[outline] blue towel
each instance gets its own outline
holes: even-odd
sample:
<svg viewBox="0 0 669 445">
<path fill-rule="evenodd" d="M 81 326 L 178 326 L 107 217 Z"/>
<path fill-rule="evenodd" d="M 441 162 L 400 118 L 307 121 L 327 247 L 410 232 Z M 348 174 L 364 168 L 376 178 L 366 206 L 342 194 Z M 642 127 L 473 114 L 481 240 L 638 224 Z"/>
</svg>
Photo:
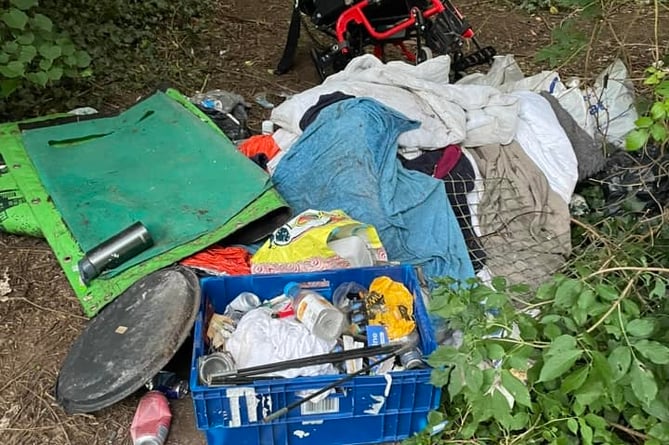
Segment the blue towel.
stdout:
<svg viewBox="0 0 669 445">
<path fill-rule="evenodd" d="M 315 121 L 311 124 L 279 163 L 273 176 L 276 188 L 297 214 L 307 209 L 329 210 L 341 209 L 354 219 L 376 227 L 390 260 L 421 265 L 427 278 L 448 276 L 460 281 L 475 276 L 462 233 L 446 195 L 443 183 L 424 174 L 404 169 L 397 157 L 397 139 L 402 132 L 417 128 L 420 124 L 371 98 L 357 98 L 338 102 L 323 109 Z"/>
</svg>

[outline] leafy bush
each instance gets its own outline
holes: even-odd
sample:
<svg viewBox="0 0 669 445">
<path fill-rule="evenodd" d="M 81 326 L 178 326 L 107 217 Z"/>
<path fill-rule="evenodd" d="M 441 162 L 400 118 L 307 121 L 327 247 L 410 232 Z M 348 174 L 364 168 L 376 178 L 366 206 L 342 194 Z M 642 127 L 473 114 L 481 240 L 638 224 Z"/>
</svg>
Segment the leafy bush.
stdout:
<svg viewBox="0 0 669 445">
<path fill-rule="evenodd" d="M 628 136 L 626 140 L 626 148 L 631 151 L 635 151 L 644 147 L 649 140 L 656 142 L 661 147 L 665 146 L 669 140 L 669 68 L 664 68 L 660 65 L 657 67 L 649 67 L 646 71 L 647 76 L 643 83 L 652 87 L 653 91 L 653 101 L 647 115 L 640 117 L 636 122 L 637 129 L 632 131 Z"/>
<path fill-rule="evenodd" d="M 651 445 L 669 444 L 669 302 L 666 295 L 669 282 L 669 229 L 666 224 L 617 217 L 598 222 L 597 227 L 582 223 L 575 232 L 575 241 L 580 245 L 566 275 L 560 275 L 538 289 L 533 300 L 523 303 L 528 290 L 525 286 L 507 286 L 502 278 L 493 280 L 493 289 L 471 281 L 470 287 L 454 290 L 452 281 L 444 279 L 434 295 L 431 310 L 448 320 L 451 327 L 463 332 L 462 346 L 440 346 L 430 357 L 433 384 L 444 388 L 447 396 L 442 409 L 429 417 L 431 425 L 448 420 L 445 430 L 433 436 L 424 433 L 408 440 L 407 444 L 486 443 L 524 444 L 541 443 L 560 445 L 604 443 L 611 444 L 643 443 Z"/>
<path fill-rule="evenodd" d="M 57 31 L 52 21 L 43 14 L 35 12 L 38 0 L 11 0 L 9 7 L 0 9 L 0 98 L 6 98 L 27 81 L 44 88 L 49 82 L 59 81 L 63 76 L 74 77 L 90 74 L 90 70 L 85 70 L 92 60 L 86 51 L 77 50 L 67 33 Z"/>
</svg>

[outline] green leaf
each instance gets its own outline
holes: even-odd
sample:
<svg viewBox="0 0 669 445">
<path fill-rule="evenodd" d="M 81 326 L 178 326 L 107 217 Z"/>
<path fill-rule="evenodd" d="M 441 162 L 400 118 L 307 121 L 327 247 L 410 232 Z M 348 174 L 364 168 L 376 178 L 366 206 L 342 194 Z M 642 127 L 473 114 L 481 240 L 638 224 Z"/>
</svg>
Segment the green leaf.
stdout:
<svg viewBox="0 0 669 445">
<path fill-rule="evenodd" d="M 50 80 L 56 81 L 61 79 L 63 74 L 63 69 L 59 67 L 55 66 L 50 69 L 47 73 L 48 76 Z"/>
<path fill-rule="evenodd" d="M 473 392 L 476 393 L 480 391 L 483 384 L 483 371 L 476 366 L 470 366 L 467 373 L 466 382 L 467 387 Z"/>
<path fill-rule="evenodd" d="M 431 425 L 436 425 L 444 421 L 444 415 L 442 412 L 436 411 L 430 411 L 428 414 L 428 424 Z"/>
<path fill-rule="evenodd" d="M 635 126 L 638 128 L 642 129 L 646 129 L 650 127 L 654 122 L 652 121 L 654 120 L 649 117 L 640 117 L 642 118 L 638 118 L 635 122 Z"/>
<path fill-rule="evenodd" d="M 47 16 L 38 13 L 33 16 L 31 23 L 35 28 L 48 32 L 51 32 L 53 28 L 53 24 L 51 20 Z"/>
<path fill-rule="evenodd" d="M 35 6 L 37 6 L 38 2 L 37 0 L 10 0 L 10 3 L 20 9 L 24 11 L 29 9 Z"/>
<path fill-rule="evenodd" d="M 655 89 L 655 93 L 664 98 L 669 98 L 669 80 L 663 80 Z"/>
<path fill-rule="evenodd" d="M 539 286 L 537 290 L 536 295 L 537 299 L 544 301 L 554 298 L 555 294 L 556 287 L 554 282 L 546 282 Z"/>
<path fill-rule="evenodd" d="M 504 348 L 500 345 L 496 343 L 490 343 L 486 344 L 487 355 L 490 360 L 499 360 L 503 358 L 505 354 Z"/>
<path fill-rule="evenodd" d="M 650 129 L 650 133 L 653 139 L 658 142 L 664 142 L 667 138 L 667 130 L 665 126 L 661 123 L 655 123 Z"/>
<path fill-rule="evenodd" d="M 37 51 L 34 46 L 22 46 L 18 55 L 17 60 L 24 63 L 30 63 L 34 58 L 37 54 Z"/>
<path fill-rule="evenodd" d="M 0 67 L 0 74 L 9 79 L 21 77 L 24 75 L 25 70 L 24 63 L 17 61 L 12 61 L 5 65 Z"/>
<path fill-rule="evenodd" d="M 634 348 L 639 351 L 642 355 L 653 363 L 661 365 L 669 364 L 669 348 L 655 341 L 644 340 L 640 340 L 632 344 Z"/>
<path fill-rule="evenodd" d="M 590 370 L 589 366 L 584 366 L 577 369 L 567 376 L 563 381 L 561 385 L 560 389 L 564 394 L 568 394 L 578 389 L 583 385 L 587 378 Z"/>
<path fill-rule="evenodd" d="M 664 280 L 660 278 L 657 278 L 655 282 L 655 286 L 654 287 L 649 294 L 649 297 L 654 298 L 656 297 L 661 298 L 666 296 L 666 284 Z"/>
<path fill-rule="evenodd" d="M 523 294 L 528 293 L 531 289 L 529 285 L 521 283 L 517 283 L 519 284 L 514 284 L 508 287 L 508 291 L 514 293 L 519 294 Z"/>
<path fill-rule="evenodd" d="M 2 49 L 5 53 L 10 54 L 15 54 L 19 52 L 20 47 L 16 42 L 12 41 L 9 41 L 4 43 Z"/>
<path fill-rule="evenodd" d="M 39 65 L 40 69 L 46 72 L 47 71 L 50 69 L 53 63 L 53 61 L 49 59 L 42 58 L 40 61 Z"/>
<path fill-rule="evenodd" d="M 26 75 L 26 79 L 33 83 L 43 87 L 46 86 L 46 85 L 48 81 L 48 77 L 47 73 L 43 71 L 38 71 L 40 72 L 31 73 L 27 73 Z"/>
<path fill-rule="evenodd" d="M 512 417 L 512 421 L 509 429 L 512 431 L 522 430 L 527 426 L 530 419 L 528 413 L 524 412 L 518 412 Z"/>
<path fill-rule="evenodd" d="M 592 364 L 593 371 L 599 376 L 601 381 L 608 385 L 613 379 L 613 373 L 611 368 L 605 356 L 600 352 L 594 350 L 589 352 L 593 359 Z"/>
<path fill-rule="evenodd" d="M 448 384 L 449 379 L 450 369 L 442 369 L 436 368 L 432 370 L 430 377 L 430 382 L 433 386 L 438 387 L 442 387 Z"/>
<path fill-rule="evenodd" d="M 605 395 L 603 392 L 603 383 L 595 374 L 591 374 L 587 380 L 579 389 L 575 391 L 575 399 L 584 406 L 588 406 L 596 400 Z"/>
<path fill-rule="evenodd" d="M 531 408 L 531 401 L 529 391 L 525 385 L 507 370 L 502 370 L 501 376 L 501 380 L 504 387 L 514 398 L 517 403 L 524 406 Z"/>
<path fill-rule="evenodd" d="M 8 63 L 10 59 L 9 55 L 4 52 L 0 51 L 0 65 L 3 65 Z"/>
<path fill-rule="evenodd" d="M 428 358 L 427 362 L 434 368 L 438 368 L 444 366 L 448 366 L 453 364 L 457 357 L 461 355 L 457 349 L 451 346 L 439 346 L 436 350 L 432 352 Z"/>
<path fill-rule="evenodd" d="M 646 429 L 646 425 L 647 421 L 645 417 L 644 417 L 639 414 L 634 414 L 633 416 L 629 418 L 629 423 L 631 427 L 637 430 L 642 430 Z"/>
<path fill-rule="evenodd" d="M 28 22 L 28 17 L 24 12 L 17 8 L 11 8 L 0 17 L 0 21 L 1 20 L 10 28 L 19 30 L 23 30 Z"/>
<path fill-rule="evenodd" d="M 59 46 L 53 45 L 47 43 L 40 45 L 39 50 L 40 55 L 48 59 L 53 60 L 61 56 L 61 50 Z"/>
<path fill-rule="evenodd" d="M 457 364 L 453 369 L 450 375 L 450 380 L 448 386 L 448 391 L 451 401 L 460 393 L 465 386 L 466 382 L 466 378 L 463 366 Z"/>
<path fill-rule="evenodd" d="M 529 358 L 533 351 L 532 347 L 528 346 L 523 346 L 516 350 L 512 354 L 508 356 L 507 360 L 509 367 L 514 369 L 526 371 L 529 367 Z"/>
<path fill-rule="evenodd" d="M 538 382 L 544 382 L 549 381 L 559 377 L 569 370 L 582 355 L 582 351 L 573 349 L 561 352 L 560 354 L 552 356 L 546 360 L 541 370 L 540 376 Z"/>
<path fill-rule="evenodd" d="M 595 302 L 595 296 L 592 290 L 588 289 L 583 291 L 578 298 L 577 303 L 577 307 L 581 309 L 586 310 L 593 306 Z"/>
<path fill-rule="evenodd" d="M 656 397 L 647 407 L 643 407 L 643 410 L 647 413 L 664 422 L 669 422 L 669 408 L 664 400 L 660 400 L 660 397 Z"/>
<path fill-rule="evenodd" d="M 77 66 L 80 68 L 85 68 L 89 66 L 91 62 L 91 57 L 86 51 L 80 50 L 75 53 L 75 56 L 77 60 Z"/>
<path fill-rule="evenodd" d="M 578 423 L 576 419 L 574 418 L 569 418 L 567 421 L 567 426 L 570 431 L 574 434 L 576 434 L 578 431 Z"/>
<path fill-rule="evenodd" d="M 657 121 L 664 119 L 667 115 L 667 112 L 665 108 L 663 103 L 659 102 L 655 102 L 651 108 L 650 112 L 653 119 Z"/>
<path fill-rule="evenodd" d="M 608 426 L 608 422 L 602 417 L 592 413 L 590 413 L 585 416 L 586 423 L 596 430 L 605 430 Z"/>
<path fill-rule="evenodd" d="M 76 65 L 77 61 L 76 57 L 74 57 L 75 51 L 76 49 L 74 45 L 70 42 L 60 45 L 63 57 L 64 56 L 73 56 L 73 63 L 70 64 L 72 65 Z"/>
<path fill-rule="evenodd" d="M 0 82 L 0 97 L 5 98 L 9 97 L 19 87 L 21 83 L 20 79 L 2 79 Z"/>
<path fill-rule="evenodd" d="M 654 331 L 655 325 L 653 321 L 648 319 L 636 319 L 638 320 L 633 320 L 628 323 L 625 328 L 628 334 L 635 337 L 648 337 Z"/>
<path fill-rule="evenodd" d="M 640 315 L 640 310 L 638 305 L 633 301 L 629 299 L 623 299 L 621 302 L 621 307 L 626 315 L 630 318 L 638 318 Z"/>
<path fill-rule="evenodd" d="M 586 323 L 588 316 L 587 311 L 577 306 L 577 307 L 573 308 L 572 315 L 573 318 L 575 322 L 578 326 L 582 326 Z"/>
<path fill-rule="evenodd" d="M 544 329 L 544 334 L 548 339 L 552 341 L 562 335 L 562 331 L 556 324 L 552 324 L 552 323 L 547 325 Z"/>
<path fill-rule="evenodd" d="M 494 390 L 492 394 L 490 405 L 492 412 L 493 417 L 505 428 L 510 429 L 513 419 L 510 414 L 511 408 L 506 398 L 498 390 Z"/>
<path fill-rule="evenodd" d="M 507 284 L 507 280 L 503 277 L 499 276 L 492 278 L 491 283 L 494 289 L 498 292 L 502 292 L 506 290 Z"/>
<path fill-rule="evenodd" d="M 649 131 L 646 129 L 635 129 L 630 132 L 626 137 L 625 146 L 628 151 L 636 151 L 644 147 L 649 137 Z"/>
<path fill-rule="evenodd" d="M 18 44 L 25 45 L 29 45 L 33 43 L 35 39 L 35 37 L 33 33 L 29 31 L 27 31 L 17 36 L 16 41 Z"/>
<path fill-rule="evenodd" d="M 608 358 L 609 365 L 613 371 L 613 377 L 614 381 L 617 381 L 625 375 L 626 375 L 629 369 L 631 363 L 632 353 L 630 348 L 626 346 L 617 346 L 611 353 Z"/>
<path fill-rule="evenodd" d="M 575 304 L 577 296 L 580 292 L 582 285 L 580 281 L 572 279 L 566 279 L 559 285 L 556 291 L 555 296 L 555 306 L 562 308 L 569 308 Z"/>
<path fill-rule="evenodd" d="M 611 286 L 606 284 L 601 283 L 595 286 L 595 290 L 597 294 L 603 299 L 607 301 L 612 301 L 616 300 L 619 296 L 618 292 L 615 288 Z"/>
<path fill-rule="evenodd" d="M 665 444 L 669 442 L 669 423 L 663 422 L 664 423 L 659 423 L 655 425 L 648 431 L 648 435 L 649 435 L 656 439 Z"/>
<path fill-rule="evenodd" d="M 550 345 L 546 354 L 548 356 L 552 356 L 560 354 L 563 352 L 571 350 L 576 349 L 577 343 L 576 339 L 570 335 L 561 335 L 552 341 L 551 345 Z"/>
<path fill-rule="evenodd" d="M 656 397 L 658 390 L 655 379 L 651 371 L 643 367 L 642 363 L 637 360 L 635 360 L 631 367 L 630 373 L 631 381 L 631 386 L 634 394 L 644 406 L 648 406 Z"/>
<path fill-rule="evenodd" d="M 588 425 L 587 424 L 583 418 L 580 418 L 579 421 L 580 429 L 580 433 L 583 440 L 581 445 L 591 445 L 592 443 L 593 437 L 593 433 L 592 428 Z"/>
</svg>

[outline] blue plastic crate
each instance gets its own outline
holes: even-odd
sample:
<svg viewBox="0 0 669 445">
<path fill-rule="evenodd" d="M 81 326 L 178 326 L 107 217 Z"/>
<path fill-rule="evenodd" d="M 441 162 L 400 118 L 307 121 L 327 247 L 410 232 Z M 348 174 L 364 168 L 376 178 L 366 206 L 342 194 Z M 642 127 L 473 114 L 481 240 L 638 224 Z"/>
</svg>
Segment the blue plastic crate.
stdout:
<svg viewBox="0 0 669 445">
<path fill-rule="evenodd" d="M 385 376 L 358 376 L 340 386 L 336 392 L 317 404 L 309 402 L 291 411 L 287 415 L 268 423 L 262 423 L 262 417 L 300 399 L 301 391 L 319 389 L 341 378 L 343 375 L 264 380 L 241 386 L 206 387 L 199 383 L 196 360 L 204 353 L 204 309 L 210 302 L 217 312 L 222 312 L 230 301 L 243 291 L 252 291 L 264 300 L 281 294 L 285 284 L 291 281 L 306 283 L 328 298 L 341 283 L 354 281 L 368 287 L 375 277 L 384 276 L 402 282 L 415 296 L 415 316 L 421 339 L 421 348 L 426 354 L 432 352 L 436 346 L 415 273 L 411 266 L 395 266 L 338 270 L 302 274 L 258 275 L 207 278 L 202 281 L 203 296 L 202 308 L 195 323 L 193 356 L 190 383 L 198 428 L 205 431 L 208 445 L 331 445 L 384 443 L 401 440 L 421 430 L 427 425 L 427 413 L 439 405 L 441 390 L 429 384 L 431 369 L 424 369 L 393 372 Z"/>
</svg>

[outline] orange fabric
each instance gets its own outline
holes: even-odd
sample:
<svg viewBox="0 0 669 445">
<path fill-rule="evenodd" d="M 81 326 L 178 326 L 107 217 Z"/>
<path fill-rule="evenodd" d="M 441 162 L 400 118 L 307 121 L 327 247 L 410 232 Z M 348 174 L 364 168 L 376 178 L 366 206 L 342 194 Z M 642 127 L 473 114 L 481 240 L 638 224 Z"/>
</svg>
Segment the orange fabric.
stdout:
<svg viewBox="0 0 669 445">
<path fill-rule="evenodd" d="M 251 273 L 250 264 L 250 254 L 246 249 L 238 247 L 228 247 L 212 246 L 189 257 L 180 262 L 186 266 L 200 269 L 205 271 L 221 273 L 232 275 L 243 275 Z"/>
<path fill-rule="evenodd" d="M 271 135 L 255 135 L 244 141 L 239 147 L 239 149 L 245 156 L 250 157 L 260 154 L 265 154 L 270 160 L 279 153 L 280 149 Z"/>
</svg>

